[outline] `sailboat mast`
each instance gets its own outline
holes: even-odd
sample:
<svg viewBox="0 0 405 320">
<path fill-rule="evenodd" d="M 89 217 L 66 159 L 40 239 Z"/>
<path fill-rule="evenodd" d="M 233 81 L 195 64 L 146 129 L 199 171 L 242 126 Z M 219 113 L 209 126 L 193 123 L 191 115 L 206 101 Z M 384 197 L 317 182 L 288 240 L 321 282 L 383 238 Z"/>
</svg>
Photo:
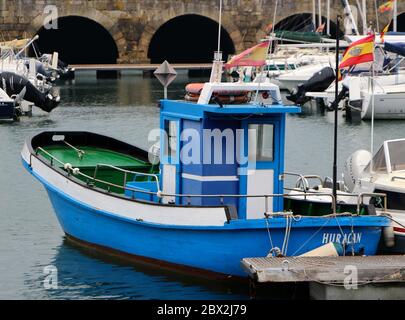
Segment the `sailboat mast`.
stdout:
<svg viewBox="0 0 405 320">
<path fill-rule="evenodd" d="M 368 27 L 367 26 L 367 7 L 366 0 L 362 0 L 362 9 L 363 17 L 362 15 L 363 21 L 363 34 L 366 34 L 367 32 Z"/>
<path fill-rule="evenodd" d="M 352 11 L 348 0 L 343 0 L 344 5 L 347 11 L 353 27 L 356 34 L 356 35 L 360 35 L 358 29 L 357 24 L 354 18 L 353 13 Z"/>
<path fill-rule="evenodd" d="M 330 35 L 330 24 L 331 26 L 330 21 L 330 0 L 327 0 L 327 35 Z"/>
<path fill-rule="evenodd" d="M 312 16 L 312 21 L 314 28 L 314 32 L 316 29 L 316 1 L 314 0 L 312 0 L 313 12 L 312 11 L 313 18 Z"/>
<path fill-rule="evenodd" d="M 393 31 L 396 32 L 397 32 L 397 23 L 398 9 L 397 2 L 399 1 L 395 0 L 393 2 L 394 7 L 393 10 Z"/>
</svg>

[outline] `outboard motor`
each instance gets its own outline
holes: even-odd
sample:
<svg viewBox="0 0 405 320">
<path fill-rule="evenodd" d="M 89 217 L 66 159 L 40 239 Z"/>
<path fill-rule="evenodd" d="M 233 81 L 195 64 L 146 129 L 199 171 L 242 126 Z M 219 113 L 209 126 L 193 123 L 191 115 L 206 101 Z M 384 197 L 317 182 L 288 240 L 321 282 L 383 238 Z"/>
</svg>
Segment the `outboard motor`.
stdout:
<svg viewBox="0 0 405 320">
<path fill-rule="evenodd" d="M 364 169 L 365 169 L 372 159 L 372 156 L 370 152 L 366 150 L 358 150 L 349 157 L 346 161 L 343 170 L 343 177 L 345 185 L 348 188 L 349 192 L 353 192 L 357 182 L 365 175 Z"/>
<path fill-rule="evenodd" d="M 49 93 L 44 93 L 40 91 L 27 79 L 17 74 L 9 72 L 0 72 L 0 87 L 10 96 L 16 95 L 23 91 L 24 87 L 25 89 L 24 100 L 34 103 L 34 105 L 47 112 L 50 112 L 57 107 L 60 101 L 60 97 L 56 95 L 56 97 Z"/>
<path fill-rule="evenodd" d="M 309 101 L 312 98 L 306 97 L 306 92 L 322 92 L 329 88 L 330 85 L 332 84 L 336 77 L 334 69 L 330 67 L 325 67 L 320 71 L 314 74 L 308 81 L 301 85 L 297 87 L 297 91 L 286 97 L 287 99 L 295 103 L 295 104 L 302 105 Z"/>
<path fill-rule="evenodd" d="M 68 64 L 59 59 L 58 60 L 58 69 L 59 75 L 61 80 L 73 80 L 75 77 L 75 69 L 68 66 Z"/>
<path fill-rule="evenodd" d="M 41 75 L 45 78 L 47 82 L 53 82 L 56 80 L 53 76 L 53 73 L 46 68 L 43 63 L 37 60 L 35 60 L 35 71 L 36 73 Z M 30 68 L 30 61 L 28 58 L 25 62 L 26 67 L 29 68 Z"/>
</svg>

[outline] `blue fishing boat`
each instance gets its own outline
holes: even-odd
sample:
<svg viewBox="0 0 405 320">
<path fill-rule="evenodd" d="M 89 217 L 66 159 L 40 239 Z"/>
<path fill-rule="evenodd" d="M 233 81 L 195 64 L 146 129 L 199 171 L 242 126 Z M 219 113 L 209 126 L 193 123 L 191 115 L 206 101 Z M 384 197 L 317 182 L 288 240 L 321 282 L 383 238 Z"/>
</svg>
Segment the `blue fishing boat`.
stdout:
<svg viewBox="0 0 405 320">
<path fill-rule="evenodd" d="M 28 139 L 22 151 L 22 160 L 26 169 L 45 186 L 57 217 L 67 237 L 90 248 L 185 270 L 224 276 L 245 276 L 239 262 L 245 257 L 275 255 L 294 256 L 301 255 L 327 244 L 339 244 L 345 255 L 359 254 L 372 255 L 376 253 L 382 230 L 390 221 L 384 216 L 361 216 L 353 214 L 318 216 L 299 216 L 283 210 L 285 133 L 287 114 L 300 113 L 300 107 L 283 105 L 278 87 L 269 83 L 232 83 L 210 82 L 204 84 L 196 102 L 164 100 L 160 102 L 160 129 L 155 132 L 157 141 L 149 152 L 112 138 L 89 132 L 42 132 Z M 247 95 L 249 102 L 244 104 L 231 104 L 233 94 L 237 96 L 242 93 Z M 225 105 L 220 99 L 228 95 Z"/>
</svg>

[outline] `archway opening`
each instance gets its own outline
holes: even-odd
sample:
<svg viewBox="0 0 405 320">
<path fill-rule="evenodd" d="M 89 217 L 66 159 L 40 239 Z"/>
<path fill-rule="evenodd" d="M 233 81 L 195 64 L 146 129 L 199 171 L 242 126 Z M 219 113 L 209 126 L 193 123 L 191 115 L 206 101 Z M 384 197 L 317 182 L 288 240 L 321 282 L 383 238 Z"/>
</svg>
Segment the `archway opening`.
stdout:
<svg viewBox="0 0 405 320">
<path fill-rule="evenodd" d="M 172 19 L 162 25 L 153 36 L 149 45 L 148 52 L 148 57 L 152 63 L 160 63 L 166 60 L 172 63 L 207 63 L 212 62 L 214 53 L 217 49 L 218 29 L 218 23 L 210 18 L 198 15 L 183 15 Z M 229 55 L 235 53 L 235 46 L 227 31 L 222 26 L 221 35 L 221 50 L 223 53 L 223 59 L 226 61 Z"/>
<path fill-rule="evenodd" d="M 39 54 L 58 52 L 61 60 L 69 64 L 115 64 L 119 55 L 117 45 L 109 32 L 100 24 L 88 18 L 77 16 L 68 16 L 58 18 L 58 29 L 47 29 L 43 27 L 37 32 L 39 39 L 34 43 Z M 31 47 L 29 54 L 32 56 L 36 53 Z"/>
<path fill-rule="evenodd" d="M 400 32 L 405 32 L 405 11 L 397 16 L 397 31 Z M 389 28 L 389 31 L 393 31 L 393 20 L 391 20 Z"/>
<path fill-rule="evenodd" d="M 275 25 L 275 30 L 277 31 L 281 30 L 288 31 L 310 32 L 314 32 L 318 27 L 319 16 L 316 14 L 316 26 L 314 26 L 313 21 L 313 15 L 310 13 L 301 13 L 299 14 L 295 14 L 284 19 L 279 22 Z M 337 28 L 337 24 L 330 20 L 330 37 L 334 39 L 336 38 Z M 326 26 L 327 22 L 327 18 L 322 16 L 322 24 L 325 23 L 325 27 L 323 32 L 321 34 L 326 36 L 327 34 Z M 338 34 L 342 37 L 344 34 L 341 29 Z"/>
</svg>

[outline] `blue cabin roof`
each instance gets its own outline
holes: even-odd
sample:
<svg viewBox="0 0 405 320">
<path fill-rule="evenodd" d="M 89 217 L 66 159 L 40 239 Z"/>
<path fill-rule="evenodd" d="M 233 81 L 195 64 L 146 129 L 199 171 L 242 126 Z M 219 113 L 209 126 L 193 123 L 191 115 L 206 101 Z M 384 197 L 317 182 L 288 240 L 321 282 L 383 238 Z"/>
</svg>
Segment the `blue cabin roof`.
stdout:
<svg viewBox="0 0 405 320">
<path fill-rule="evenodd" d="M 185 119 L 193 119 L 197 120 L 203 118 L 208 114 L 229 115 L 256 115 L 269 116 L 278 114 L 297 113 L 301 113 L 301 108 L 296 106 L 286 106 L 281 104 L 267 105 L 250 104 L 234 105 L 225 105 L 222 107 L 216 104 L 201 104 L 183 101 L 161 100 L 162 115 L 169 115 Z"/>
</svg>

